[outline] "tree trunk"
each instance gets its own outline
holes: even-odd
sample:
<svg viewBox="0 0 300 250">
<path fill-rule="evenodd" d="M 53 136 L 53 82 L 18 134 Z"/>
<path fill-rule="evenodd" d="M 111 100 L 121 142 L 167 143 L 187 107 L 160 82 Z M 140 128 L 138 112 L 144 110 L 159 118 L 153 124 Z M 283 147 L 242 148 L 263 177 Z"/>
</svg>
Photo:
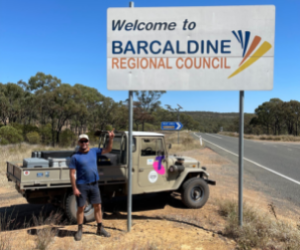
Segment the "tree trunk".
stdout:
<svg viewBox="0 0 300 250">
<path fill-rule="evenodd" d="M 55 133 L 54 126 L 55 128 L 54 119 L 53 117 L 51 123 L 52 137 L 52 145 L 54 148 L 55 144 Z"/>
<path fill-rule="evenodd" d="M 60 132 L 61 129 L 59 129 L 56 134 L 56 143 L 59 144 L 60 140 L 60 134 L 61 130 Z"/>
<path fill-rule="evenodd" d="M 142 125 L 142 131 L 144 131 L 144 126 L 145 122 L 143 120 Z"/>
</svg>

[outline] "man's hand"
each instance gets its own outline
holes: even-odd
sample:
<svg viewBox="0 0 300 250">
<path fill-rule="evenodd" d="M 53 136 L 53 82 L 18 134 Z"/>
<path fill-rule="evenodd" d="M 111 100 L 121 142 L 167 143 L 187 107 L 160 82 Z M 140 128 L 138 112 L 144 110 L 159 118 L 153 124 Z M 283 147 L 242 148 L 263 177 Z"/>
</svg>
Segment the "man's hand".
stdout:
<svg viewBox="0 0 300 250">
<path fill-rule="evenodd" d="M 108 131 L 109 139 L 109 140 L 113 140 L 113 139 L 115 136 L 114 132 L 114 128 L 113 127 L 112 131 Z"/>
<path fill-rule="evenodd" d="M 109 142 L 106 148 L 103 149 L 101 154 L 105 154 L 111 152 L 112 149 L 113 139 L 115 137 L 114 130 L 113 128 L 112 131 L 108 131 L 109 138 Z"/>
<path fill-rule="evenodd" d="M 78 197 L 82 194 L 80 192 L 76 187 L 73 191 L 73 194 Z"/>
</svg>

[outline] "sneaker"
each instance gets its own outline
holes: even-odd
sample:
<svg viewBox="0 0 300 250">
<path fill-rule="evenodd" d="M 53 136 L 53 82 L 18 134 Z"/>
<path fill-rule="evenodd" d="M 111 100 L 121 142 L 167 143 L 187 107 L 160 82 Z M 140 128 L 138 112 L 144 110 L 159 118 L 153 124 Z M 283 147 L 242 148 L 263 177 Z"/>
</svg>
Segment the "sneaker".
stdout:
<svg viewBox="0 0 300 250">
<path fill-rule="evenodd" d="M 109 237 L 111 236 L 110 233 L 109 233 L 105 230 L 103 226 L 99 229 L 97 229 L 96 235 L 100 236 Z"/>
<path fill-rule="evenodd" d="M 80 241 L 82 237 L 82 230 L 78 230 L 75 235 L 75 237 L 74 237 L 76 241 Z"/>
</svg>

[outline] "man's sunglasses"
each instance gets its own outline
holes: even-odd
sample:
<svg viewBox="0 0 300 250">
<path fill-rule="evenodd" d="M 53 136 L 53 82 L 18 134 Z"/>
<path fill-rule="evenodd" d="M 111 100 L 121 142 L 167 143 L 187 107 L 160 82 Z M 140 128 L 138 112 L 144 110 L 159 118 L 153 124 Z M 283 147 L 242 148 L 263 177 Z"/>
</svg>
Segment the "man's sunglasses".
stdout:
<svg viewBox="0 0 300 250">
<path fill-rule="evenodd" d="M 81 140 L 78 142 L 83 143 L 87 143 L 89 141 L 87 140 Z"/>
</svg>

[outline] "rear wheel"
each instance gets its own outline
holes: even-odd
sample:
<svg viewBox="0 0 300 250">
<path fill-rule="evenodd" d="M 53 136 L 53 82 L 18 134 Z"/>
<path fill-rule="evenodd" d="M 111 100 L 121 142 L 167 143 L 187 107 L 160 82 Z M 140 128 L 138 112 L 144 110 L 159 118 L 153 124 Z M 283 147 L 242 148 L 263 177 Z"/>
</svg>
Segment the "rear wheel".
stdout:
<svg viewBox="0 0 300 250">
<path fill-rule="evenodd" d="M 209 189 L 208 185 L 203 179 L 199 178 L 192 178 L 185 183 L 183 184 L 182 199 L 183 202 L 187 207 L 192 208 L 200 208 L 204 206 L 207 201 L 209 197 Z"/>
<path fill-rule="evenodd" d="M 71 223 L 77 223 L 77 205 L 76 198 L 74 194 L 71 194 L 67 197 L 66 202 L 65 211 L 67 216 Z M 94 213 L 94 209 L 92 205 L 87 200 L 86 205 L 84 211 L 84 222 L 86 223 L 90 222 L 95 221 Z"/>
</svg>

